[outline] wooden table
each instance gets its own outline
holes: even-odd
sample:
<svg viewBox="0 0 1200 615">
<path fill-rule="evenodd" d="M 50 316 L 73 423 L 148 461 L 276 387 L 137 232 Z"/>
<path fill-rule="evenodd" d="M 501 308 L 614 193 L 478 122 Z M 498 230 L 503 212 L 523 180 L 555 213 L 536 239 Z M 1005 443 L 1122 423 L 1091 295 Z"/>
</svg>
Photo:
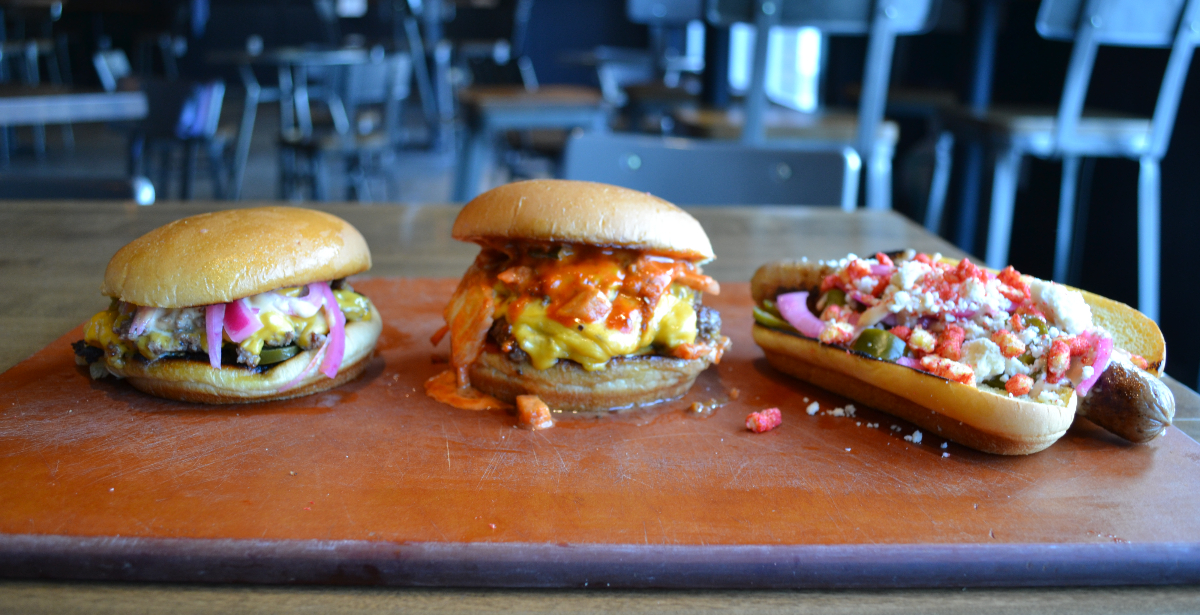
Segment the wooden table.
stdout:
<svg viewBox="0 0 1200 615">
<path fill-rule="evenodd" d="M 147 101 L 144 92 L 102 92 L 81 90 L 52 85 L 48 86 L 6 86 L 0 89 L 0 126 L 18 126 L 69 123 L 135 120 L 144 118 L 147 113 Z"/>
<path fill-rule="evenodd" d="M 371 612 L 403 608 L 445 611 L 484 609 L 519 612 L 552 608 L 571 611 L 619 610 L 630 611 L 738 608 L 749 611 L 807 608 L 822 612 L 895 613 L 899 612 L 964 611 L 989 607 L 1014 612 L 1174 612 L 1200 601 L 1200 588 L 1029 589 L 952 591 L 908 590 L 825 592 L 635 591 L 608 592 L 245 587 L 112 584 L 0 581 L 0 599 L 6 607 L 22 612 L 204 612 L 213 610 L 255 612 L 310 609 L 322 612 Z M 227 204 L 162 204 L 148 209 L 114 203 L 17 202 L 0 206 L 0 278 L 6 291 L 0 312 L 0 369 L 7 369 L 106 305 L 97 290 L 108 259 L 122 244 L 165 222 Z M 850 251 L 862 254 L 908 246 L 960 256 L 952 247 L 892 212 L 842 213 L 831 209 L 791 208 L 709 208 L 693 210 L 712 238 L 719 259 L 705 270 L 723 281 L 745 280 L 761 262 L 784 256 L 834 257 Z M 448 234 L 457 206 L 326 206 L 361 229 L 373 249 L 375 276 L 459 276 L 473 257 L 476 248 L 452 241 Z M 1200 412 L 1200 397 L 1170 380 L 1178 401 L 1181 429 L 1194 436 Z"/>
</svg>

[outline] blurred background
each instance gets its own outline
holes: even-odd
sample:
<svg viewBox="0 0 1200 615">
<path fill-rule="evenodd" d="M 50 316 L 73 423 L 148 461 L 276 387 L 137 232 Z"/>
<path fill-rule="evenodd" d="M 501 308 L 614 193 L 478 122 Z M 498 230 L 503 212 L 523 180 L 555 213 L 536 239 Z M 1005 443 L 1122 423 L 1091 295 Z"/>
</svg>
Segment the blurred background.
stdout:
<svg viewBox="0 0 1200 615">
<path fill-rule="evenodd" d="M 119 198 L 166 208 L 179 199 L 392 202 L 461 202 L 494 185 L 523 178 L 561 177 L 612 182 L 653 192 L 683 205 L 776 205 L 892 208 L 988 263 L 1071 284 L 1137 306 L 1158 319 L 1171 347 L 1168 373 L 1195 388 L 1200 370 L 1200 328 L 1190 321 L 1190 306 L 1200 301 L 1193 264 L 1199 260 L 1200 87 L 1191 55 L 1200 34 L 1200 0 L 626 0 L 0 0 L 0 198 Z"/>
</svg>

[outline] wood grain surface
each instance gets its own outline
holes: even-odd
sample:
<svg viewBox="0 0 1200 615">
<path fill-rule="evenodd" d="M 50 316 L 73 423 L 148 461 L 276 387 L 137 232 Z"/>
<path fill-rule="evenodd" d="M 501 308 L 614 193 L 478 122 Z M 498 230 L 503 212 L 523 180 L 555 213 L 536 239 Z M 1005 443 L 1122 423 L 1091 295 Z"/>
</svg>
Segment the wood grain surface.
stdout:
<svg viewBox="0 0 1200 615">
<path fill-rule="evenodd" d="M 442 405 L 423 394 L 423 382 L 447 368 L 447 351 L 428 342 L 457 281 L 452 279 L 377 278 L 354 281 L 379 307 L 385 325 L 376 356 L 363 377 L 332 391 L 284 402 L 218 407 L 158 400 L 111 379 L 93 382 L 75 364 L 68 343 L 82 335 L 78 328 L 0 377 L 0 490 L 18 501 L 0 509 L 0 572 L 7 576 L 128 580 L 492 586 L 739 587 L 977 586 L 1191 582 L 1200 580 L 1200 519 L 1190 514 L 1200 496 L 1200 445 L 1176 430 L 1146 446 L 1124 444 L 1081 418 L 1062 441 L 1041 454 L 1011 458 L 975 452 L 771 370 L 748 335 L 751 303 L 747 283 L 730 283 L 707 303 L 722 313 L 734 349 L 681 400 L 605 416 L 559 414 L 553 430 L 520 430 L 506 411 L 463 411 Z M 768 406 L 783 410 L 784 426 L 762 435 L 745 430 L 745 415 Z M 716 400 L 717 410 L 696 414 L 691 405 Z"/>
<path fill-rule="evenodd" d="M 641 611 L 645 610 L 763 612 L 785 609 L 826 613 L 1041 612 L 1181 612 L 1200 601 L 1200 588 L 1189 586 L 1161 588 L 971 590 L 966 592 L 935 590 L 810 592 L 616 591 L 593 592 L 497 590 L 368 590 L 349 588 L 269 588 L 119 583 L 37 582 L 0 582 L 0 612 L 380 612 L 403 608 L 420 612 Z M 229 203 L 163 203 L 149 209 L 110 203 L 6 203 L 0 210 L 0 278 L 8 292 L 0 305 L 0 370 L 10 367 L 68 331 L 106 303 L 96 292 L 107 260 L 124 243 L 177 217 L 228 207 Z M 723 207 L 692 209 L 707 229 L 720 258 L 706 270 L 724 282 L 747 279 L 760 263 L 780 257 L 834 257 L 850 251 L 862 254 L 908 246 L 960 256 L 960 252 L 901 217 L 888 212 L 843 213 L 809 208 L 759 208 Z M 374 252 L 376 276 L 457 276 L 471 260 L 476 248 L 449 240 L 449 228 L 458 207 L 449 205 L 359 207 L 335 205 L 321 208 L 350 220 L 364 232 Z M 1180 425 L 1186 432 L 1199 415 L 1196 395 L 1168 379 L 1180 402 Z"/>
</svg>

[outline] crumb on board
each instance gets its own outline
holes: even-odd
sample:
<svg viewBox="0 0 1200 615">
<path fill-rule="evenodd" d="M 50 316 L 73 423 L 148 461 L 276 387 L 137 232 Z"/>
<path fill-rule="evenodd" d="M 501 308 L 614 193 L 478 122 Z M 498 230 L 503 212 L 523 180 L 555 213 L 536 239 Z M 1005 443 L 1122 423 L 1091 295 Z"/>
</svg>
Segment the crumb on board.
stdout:
<svg viewBox="0 0 1200 615">
<path fill-rule="evenodd" d="M 780 410 L 776 407 L 772 408 L 768 408 L 758 412 L 753 412 L 748 415 L 746 419 L 746 428 L 755 433 L 762 433 L 773 429 L 779 426 L 782 422 L 782 418 Z"/>
<path fill-rule="evenodd" d="M 731 388 L 728 393 L 730 400 L 737 400 L 740 396 L 740 389 L 736 388 Z"/>
<path fill-rule="evenodd" d="M 806 408 L 806 413 L 811 416 L 816 414 L 820 409 L 819 403 L 813 400 Z"/>
<path fill-rule="evenodd" d="M 518 425 L 523 428 L 537 430 L 553 427 L 554 423 L 549 407 L 536 395 L 521 395 L 516 397 L 518 420 Z"/>
</svg>

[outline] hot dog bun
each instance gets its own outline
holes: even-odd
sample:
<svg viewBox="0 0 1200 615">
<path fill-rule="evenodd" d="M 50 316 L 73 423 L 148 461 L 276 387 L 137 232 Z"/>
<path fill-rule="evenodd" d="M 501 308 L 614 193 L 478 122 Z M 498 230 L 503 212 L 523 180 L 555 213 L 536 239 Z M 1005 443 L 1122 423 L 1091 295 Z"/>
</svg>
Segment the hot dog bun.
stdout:
<svg viewBox="0 0 1200 615">
<path fill-rule="evenodd" d="M 945 379 L 932 374 L 828 344 L 794 333 L 754 324 L 753 336 L 774 368 L 861 403 L 905 419 L 931 433 L 985 452 L 1008 455 L 1028 454 L 1043 450 L 1064 434 L 1073 421 L 1079 397 L 1073 393 L 1064 407 L 1000 394 Z M 1152 374 L 1159 375 L 1165 360 L 1165 343 L 1155 323 L 1125 304 L 1081 291 L 1096 323 L 1110 330 L 1116 347 L 1144 357 Z M 835 270 L 832 264 L 805 260 L 776 262 L 761 266 L 752 279 L 752 295 L 757 303 L 791 291 L 816 290 L 824 278 Z"/>
</svg>

